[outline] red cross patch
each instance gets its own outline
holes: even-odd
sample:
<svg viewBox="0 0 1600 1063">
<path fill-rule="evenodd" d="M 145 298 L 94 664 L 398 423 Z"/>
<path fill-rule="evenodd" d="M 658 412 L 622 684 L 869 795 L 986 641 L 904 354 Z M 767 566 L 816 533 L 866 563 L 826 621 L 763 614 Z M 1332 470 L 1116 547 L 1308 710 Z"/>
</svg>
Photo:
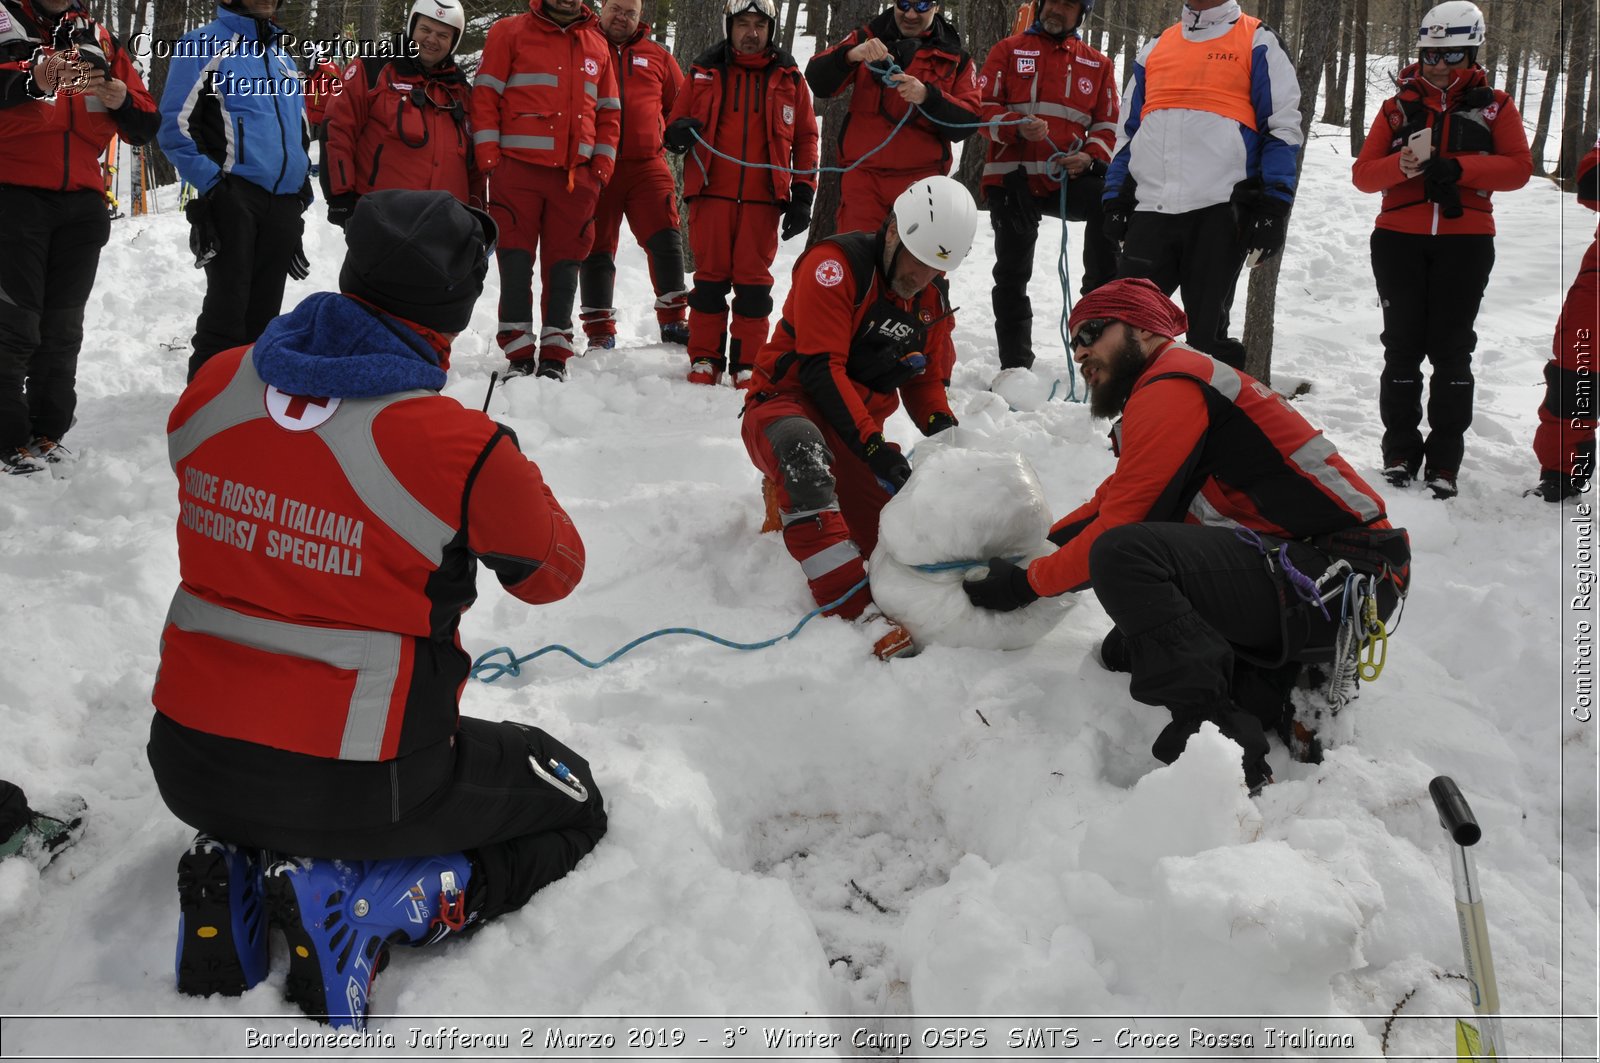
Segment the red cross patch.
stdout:
<svg viewBox="0 0 1600 1063">
<path fill-rule="evenodd" d="M 341 399 L 307 396 L 291 395 L 268 385 L 265 395 L 265 403 L 269 415 L 276 424 L 288 430 L 299 432 L 314 430 L 331 418 L 340 404 Z"/>
<path fill-rule="evenodd" d="M 841 263 L 837 260 L 830 258 L 818 265 L 815 272 L 815 277 L 818 283 L 826 287 L 833 287 L 839 285 L 844 279 L 845 273 Z"/>
</svg>

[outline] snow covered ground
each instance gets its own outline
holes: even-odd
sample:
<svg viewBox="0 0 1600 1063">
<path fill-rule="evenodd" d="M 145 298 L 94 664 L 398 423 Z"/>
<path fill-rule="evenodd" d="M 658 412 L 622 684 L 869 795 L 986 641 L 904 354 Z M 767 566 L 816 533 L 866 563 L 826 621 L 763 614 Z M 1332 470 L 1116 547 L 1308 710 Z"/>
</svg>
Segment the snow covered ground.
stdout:
<svg viewBox="0 0 1600 1063">
<path fill-rule="evenodd" d="M 1135 703 L 1091 655 L 1109 623 L 1090 594 L 1039 645 L 1017 652 L 932 649 L 911 660 L 876 662 L 866 633 L 840 621 L 814 620 L 795 640 L 749 654 L 682 637 L 653 642 L 598 672 L 550 654 L 515 679 L 468 686 L 465 713 L 539 723 L 589 757 L 611 812 L 611 833 L 574 874 L 468 941 L 396 957 L 375 992 L 374 1048 L 338 1053 L 429 1057 L 471 1054 L 460 1040 L 408 1048 L 412 1029 L 509 1034 L 512 1053 L 584 1055 L 551 1047 L 547 1033 L 613 1032 L 627 1055 L 626 1027 L 685 1029 L 683 1047 L 634 1053 L 727 1058 L 1016 1055 L 1119 1059 L 1249 1055 L 1439 1058 L 1454 1053 L 1448 1015 L 1468 1010 L 1445 842 L 1425 790 L 1437 773 L 1457 778 L 1485 828 L 1478 859 L 1511 1052 L 1529 1058 L 1594 1058 L 1596 1043 L 1596 725 L 1569 716 L 1574 668 L 1592 680 L 1592 612 L 1568 608 L 1575 579 L 1594 574 L 1592 522 L 1580 544 L 1580 510 L 1521 498 L 1538 473 L 1530 448 L 1554 318 L 1595 219 L 1540 180 L 1497 198 L 1498 262 L 1479 321 L 1477 410 L 1457 499 L 1441 504 L 1418 490 L 1384 493 L 1416 549 L 1414 588 L 1383 673 L 1352 708 L 1355 738 L 1315 767 L 1273 752 L 1278 781 L 1253 800 L 1243 794 L 1234 747 L 1211 735 L 1168 769 L 1147 752 L 1166 714 Z M 0 863 L 0 1014 L 3 1055 L 309 1057 L 315 1026 L 282 1000 L 282 943 L 269 980 L 239 1000 L 188 1000 L 174 992 L 175 862 L 191 833 L 161 805 L 143 756 L 158 631 L 177 577 L 163 421 L 179 391 L 201 289 L 177 213 L 116 222 L 87 318 L 72 476 L 0 483 L 0 593 L 14 638 L 0 673 L 0 772 L 38 797 L 73 790 L 91 805 L 86 836 L 41 876 L 22 860 Z M 661 626 L 692 626 L 741 640 L 784 633 L 810 606 L 801 574 L 775 535 L 760 536 L 761 494 L 738 437 L 738 393 L 687 385 L 683 352 L 657 345 L 642 253 L 626 242 L 619 260 L 621 347 L 574 363 L 568 384 L 523 379 L 495 392 L 490 411 L 515 429 L 586 537 L 589 573 L 568 601 L 534 610 L 502 594 L 490 576 L 462 629 L 470 652 L 564 643 L 594 658 Z M 1277 379 L 1313 383 L 1298 406 L 1375 480 L 1380 319 L 1366 249 L 1377 201 L 1350 186 L 1346 131 L 1316 130 L 1278 288 Z M 1112 467 L 1103 424 L 1062 400 L 1017 413 L 986 389 L 997 368 L 988 293 L 992 251 L 986 238 L 951 282 L 960 318 L 953 398 L 964 446 L 1027 457 L 1057 515 L 1078 503 Z M 479 406 L 496 352 L 494 278 L 457 347 L 448 394 Z M 1061 301 L 1047 227 L 1033 284 L 1041 372 L 1066 374 L 1067 356 L 1050 340 Z M 335 284 L 343 243 L 316 207 L 307 233 L 312 278 L 290 285 L 289 302 Z M 1077 1026 L 1053 1048 L 1018 1048 L 1013 1029 Z M 1191 1047 L 1190 1027 L 1218 1037 L 1252 1049 Z M 624 1023 L 560 1016 L 703 1016 Z M 780 303 L 798 240 L 780 253 Z M 781 1027 L 795 1035 L 773 1050 L 760 1031 Z M 901 414 L 890 433 L 909 445 L 916 436 Z M 983 520 L 952 498 L 950 521 Z M 1117 1049 L 1117 1029 L 1145 1048 Z"/>
</svg>

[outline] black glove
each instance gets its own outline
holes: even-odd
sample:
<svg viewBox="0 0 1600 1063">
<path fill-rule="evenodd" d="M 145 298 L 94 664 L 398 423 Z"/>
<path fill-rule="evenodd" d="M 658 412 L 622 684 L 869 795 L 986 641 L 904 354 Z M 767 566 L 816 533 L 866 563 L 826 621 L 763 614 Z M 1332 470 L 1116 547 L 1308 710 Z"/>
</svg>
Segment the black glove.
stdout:
<svg viewBox="0 0 1600 1063">
<path fill-rule="evenodd" d="M 1102 234 L 1120 250 L 1125 240 L 1137 202 L 1134 182 L 1131 177 L 1125 174 L 1123 184 L 1116 194 L 1102 200 Z"/>
<path fill-rule="evenodd" d="M 1002 215 L 1013 231 L 1020 235 L 1026 235 L 1036 231 L 1042 217 L 1042 209 L 1030 190 L 1027 173 L 1020 167 L 1007 173 L 1003 180 L 1003 185 L 1006 195 L 1001 199 Z"/>
<path fill-rule="evenodd" d="M 1422 166 L 1423 185 L 1425 198 L 1439 205 L 1442 216 L 1451 219 L 1462 217 L 1463 212 L 1458 183 L 1463 168 L 1456 159 L 1436 155 L 1429 158 Z"/>
<path fill-rule="evenodd" d="M 685 117 L 671 122 L 666 128 L 664 134 L 664 146 L 670 152 L 681 155 L 686 153 L 694 146 L 698 134 L 704 125 L 697 119 Z"/>
<path fill-rule="evenodd" d="M 1254 252 L 1259 252 L 1253 265 L 1266 261 L 1280 252 L 1284 246 L 1287 220 L 1291 207 L 1290 202 L 1267 191 L 1258 178 L 1250 178 L 1235 185 L 1231 198 L 1240 232 L 1241 247 L 1247 256 Z"/>
<path fill-rule="evenodd" d="M 189 246 L 195 257 L 195 268 L 202 268 L 215 258 L 221 249 L 221 242 L 213 218 L 213 212 L 219 200 L 226 195 L 228 179 L 225 175 L 205 193 L 190 200 L 184 209 L 185 215 L 191 226 Z"/>
<path fill-rule="evenodd" d="M 328 211 L 327 216 L 329 222 L 343 228 L 355 209 L 359 199 L 359 194 L 355 192 L 331 194 L 328 198 Z"/>
<path fill-rule="evenodd" d="M 309 174 L 298 193 L 302 213 L 314 202 L 315 198 Z"/>
<path fill-rule="evenodd" d="M 963 589 L 969 599 L 978 607 L 1000 612 L 1010 612 L 1030 604 L 1040 597 L 1028 581 L 1026 569 L 1000 557 L 991 557 L 986 568 L 975 569 L 963 579 Z"/>
<path fill-rule="evenodd" d="M 941 432 L 957 426 L 959 422 L 950 414 L 940 411 L 932 414 L 923 428 L 924 435 L 930 437 Z"/>
<path fill-rule="evenodd" d="M 811 209 L 814 199 L 814 187 L 799 183 L 792 185 L 790 199 L 784 213 L 781 231 L 781 238 L 786 241 L 799 234 L 808 230 L 811 218 Z"/>
<path fill-rule="evenodd" d="M 885 440 L 881 433 L 875 433 L 865 442 L 865 451 L 868 464 L 877 479 L 887 492 L 893 495 L 906 483 L 912 472 L 911 466 L 900 450 Z"/>
<path fill-rule="evenodd" d="M 297 280 L 304 280 L 309 276 L 310 268 L 310 263 L 304 251 L 303 240 L 298 243 L 294 254 L 290 261 L 288 269 L 289 276 Z"/>
</svg>

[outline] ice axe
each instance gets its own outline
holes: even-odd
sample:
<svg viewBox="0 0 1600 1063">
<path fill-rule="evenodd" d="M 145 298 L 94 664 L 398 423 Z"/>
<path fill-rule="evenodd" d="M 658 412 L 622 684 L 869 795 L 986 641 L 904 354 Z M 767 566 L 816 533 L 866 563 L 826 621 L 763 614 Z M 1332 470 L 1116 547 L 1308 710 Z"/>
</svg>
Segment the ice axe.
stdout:
<svg viewBox="0 0 1600 1063">
<path fill-rule="evenodd" d="M 1482 832 L 1468 804 L 1454 780 L 1444 775 L 1431 780 L 1429 790 L 1442 825 L 1452 840 L 1451 857 L 1457 918 L 1477 1023 L 1458 1018 L 1456 1025 L 1456 1052 L 1459 1063 L 1477 1063 L 1504 1058 L 1505 1044 L 1500 1022 L 1498 994 L 1489 942 L 1484 908 L 1473 860 L 1468 849 L 1480 840 Z"/>
</svg>

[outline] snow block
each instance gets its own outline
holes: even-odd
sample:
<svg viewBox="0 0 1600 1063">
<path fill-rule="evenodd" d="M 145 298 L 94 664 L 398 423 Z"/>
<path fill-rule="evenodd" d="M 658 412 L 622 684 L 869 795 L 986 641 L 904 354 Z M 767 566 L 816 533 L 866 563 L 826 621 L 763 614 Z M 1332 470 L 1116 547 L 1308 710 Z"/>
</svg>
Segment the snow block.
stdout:
<svg viewBox="0 0 1600 1063">
<path fill-rule="evenodd" d="M 1050 514 L 1038 479 L 1026 460 L 1016 454 L 993 454 L 944 445 L 928 447 L 931 439 L 918 448 L 913 477 L 881 512 L 879 543 L 869 563 L 873 599 L 884 612 L 906 626 L 918 643 L 990 649 L 1016 649 L 1033 645 L 1058 624 L 1075 601 L 1072 595 L 1044 599 L 1008 614 L 976 608 L 960 586 L 967 569 L 961 567 L 929 572 L 916 567 L 962 561 L 982 562 L 993 556 L 1020 557 L 1024 563 L 1055 549 L 1045 538 L 1050 525 Z"/>
</svg>

